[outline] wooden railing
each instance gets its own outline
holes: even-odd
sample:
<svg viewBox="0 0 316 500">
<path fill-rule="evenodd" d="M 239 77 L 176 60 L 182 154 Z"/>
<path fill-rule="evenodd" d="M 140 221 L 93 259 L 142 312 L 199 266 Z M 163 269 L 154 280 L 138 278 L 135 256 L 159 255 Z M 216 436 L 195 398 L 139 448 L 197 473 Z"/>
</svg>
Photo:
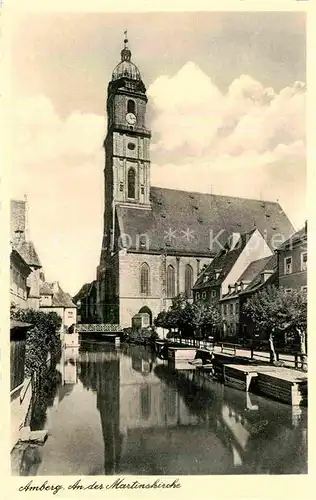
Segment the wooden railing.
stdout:
<svg viewBox="0 0 316 500">
<path fill-rule="evenodd" d="M 205 340 L 195 339 L 182 339 L 178 337 L 168 338 L 168 340 L 173 343 L 177 343 L 184 347 L 186 346 L 199 348 L 200 349 L 206 349 L 229 354 L 233 354 L 235 356 L 240 356 L 256 360 L 268 362 L 270 361 L 270 354 L 269 350 L 257 351 L 255 345 L 250 348 L 237 343 L 221 342 L 214 343 Z M 277 361 L 283 362 L 285 367 L 299 369 L 307 371 L 308 363 L 307 355 L 303 360 L 301 354 L 297 352 L 287 354 L 277 350 L 276 355 Z"/>
<path fill-rule="evenodd" d="M 258 351 L 255 346 L 248 348 L 239 344 L 222 342 L 218 344 L 222 353 L 226 352 L 230 354 L 232 353 L 236 356 L 237 355 L 248 357 L 251 359 L 259 359 L 268 362 L 270 361 L 270 351 L 266 350 Z M 278 362 L 283 362 L 285 366 L 292 368 L 298 369 L 302 369 L 306 371 L 308 366 L 307 355 L 303 357 L 300 353 L 296 352 L 291 353 L 287 354 L 280 351 L 276 351 L 276 358 Z"/>
<path fill-rule="evenodd" d="M 76 331 L 79 333 L 117 333 L 122 331 L 122 327 L 118 324 L 80 324 L 76 325 Z"/>
<path fill-rule="evenodd" d="M 212 349 L 214 345 L 214 343 L 210 341 L 200 339 L 184 338 L 174 337 L 172 337 L 168 339 L 168 341 L 174 343 L 178 343 L 182 346 L 185 347 L 187 346 L 192 347 L 196 347 L 200 349 Z"/>
</svg>

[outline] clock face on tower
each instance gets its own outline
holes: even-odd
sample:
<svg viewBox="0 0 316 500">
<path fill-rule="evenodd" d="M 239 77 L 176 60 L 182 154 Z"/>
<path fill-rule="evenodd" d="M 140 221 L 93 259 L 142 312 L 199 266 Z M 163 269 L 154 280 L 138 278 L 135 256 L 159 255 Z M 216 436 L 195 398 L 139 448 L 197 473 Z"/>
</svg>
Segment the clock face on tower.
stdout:
<svg viewBox="0 0 316 500">
<path fill-rule="evenodd" d="M 136 121 L 136 116 L 132 113 L 128 113 L 126 116 L 126 120 L 128 124 L 133 125 L 135 124 L 137 120 Z"/>
</svg>

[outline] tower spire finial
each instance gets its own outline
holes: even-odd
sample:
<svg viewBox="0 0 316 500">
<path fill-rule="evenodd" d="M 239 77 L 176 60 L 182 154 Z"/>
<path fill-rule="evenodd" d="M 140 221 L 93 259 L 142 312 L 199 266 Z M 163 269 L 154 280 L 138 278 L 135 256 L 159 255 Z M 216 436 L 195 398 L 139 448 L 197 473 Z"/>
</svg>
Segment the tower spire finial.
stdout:
<svg viewBox="0 0 316 500">
<path fill-rule="evenodd" d="M 125 29 L 124 32 L 124 47 L 121 52 L 121 61 L 130 61 L 131 59 L 131 52 L 128 47 L 127 29 Z"/>
<path fill-rule="evenodd" d="M 127 29 L 125 29 L 124 32 L 124 48 L 127 49 L 128 47 L 128 40 L 127 33 Z"/>
</svg>

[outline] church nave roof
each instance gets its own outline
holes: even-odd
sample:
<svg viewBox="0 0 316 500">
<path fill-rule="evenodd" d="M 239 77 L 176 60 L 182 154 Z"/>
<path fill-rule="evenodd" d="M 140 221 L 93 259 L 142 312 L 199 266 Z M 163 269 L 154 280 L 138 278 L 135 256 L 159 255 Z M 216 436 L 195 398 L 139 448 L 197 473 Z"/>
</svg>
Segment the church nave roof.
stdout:
<svg viewBox="0 0 316 500">
<path fill-rule="evenodd" d="M 157 187 L 151 187 L 151 209 L 141 209 L 136 207 L 117 204 L 116 209 L 120 232 L 129 235 L 129 249 L 146 252 L 147 246 L 139 246 L 140 241 L 148 242 L 149 252 L 161 252 L 212 256 L 217 253 L 233 233 L 247 233 L 257 228 L 272 248 L 272 238 L 282 234 L 283 241 L 291 236 L 294 232 L 294 228 L 286 215 L 278 203 L 274 202 L 203 193 L 176 190 Z"/>
</svg>

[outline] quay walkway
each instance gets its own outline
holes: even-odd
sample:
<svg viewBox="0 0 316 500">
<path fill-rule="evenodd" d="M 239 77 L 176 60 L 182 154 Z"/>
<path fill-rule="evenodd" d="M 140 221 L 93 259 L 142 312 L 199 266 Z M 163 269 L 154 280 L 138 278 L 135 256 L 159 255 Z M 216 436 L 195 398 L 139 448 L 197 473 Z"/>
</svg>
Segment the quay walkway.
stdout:
<svg viewBox="0 0 316 500">
<path fill-rule="evenodd" d="M 172 338 L 167 341 L 184 346 L 196 347 L 200 350 L 205 350 L 217 353 L 223 353 L 232 354 L 232 355 L 246 358 L 260 361 L 264 363 L 269 363 L 270 359 L 270 355 L 269 351 L 260 351 L 255 348 L 251 349 L 238 344 L 226 342 L 219 342 L 215 343 L 203 340 L 195 339 L 183 339 L 179 342 L 179 338 Z M 301 360 L 301 356 L 299 352 L 291 353 L 282 353 L 277 350 L 276 354 L 277 360 L 285 367 L 307 371 L 308 364 L 306 355 L 306 360 Z"/>
<path fill-rule="evenodd" d="M 195 369 L 209 376 L 214 376 L 226 385 L 244 391 L 258 392 L 293 406 L 307 405 L 307 387 L 308 383 L 307 374 L 304 370 L 298 370 L 298 361 L 295 355 L 284 355 L 284 357 L 278 356 L 278 363 L 273 365 L 269 363 L 270 357 L 269 353 L 258 351 L 258 357 L 255 350 L 240 349 L 238 345 L 233 344 L 206 346 L 200 343 L 200 347 L 194 346 L 189 347 L 185 344 L 168 346 L 168 361 L 174 363 L 185 362 L 190 364 Z M 295 369 L 284 365 L 295 364 Z M 302 369 L 306 367 L 302 363 Z"/>
</svg>

